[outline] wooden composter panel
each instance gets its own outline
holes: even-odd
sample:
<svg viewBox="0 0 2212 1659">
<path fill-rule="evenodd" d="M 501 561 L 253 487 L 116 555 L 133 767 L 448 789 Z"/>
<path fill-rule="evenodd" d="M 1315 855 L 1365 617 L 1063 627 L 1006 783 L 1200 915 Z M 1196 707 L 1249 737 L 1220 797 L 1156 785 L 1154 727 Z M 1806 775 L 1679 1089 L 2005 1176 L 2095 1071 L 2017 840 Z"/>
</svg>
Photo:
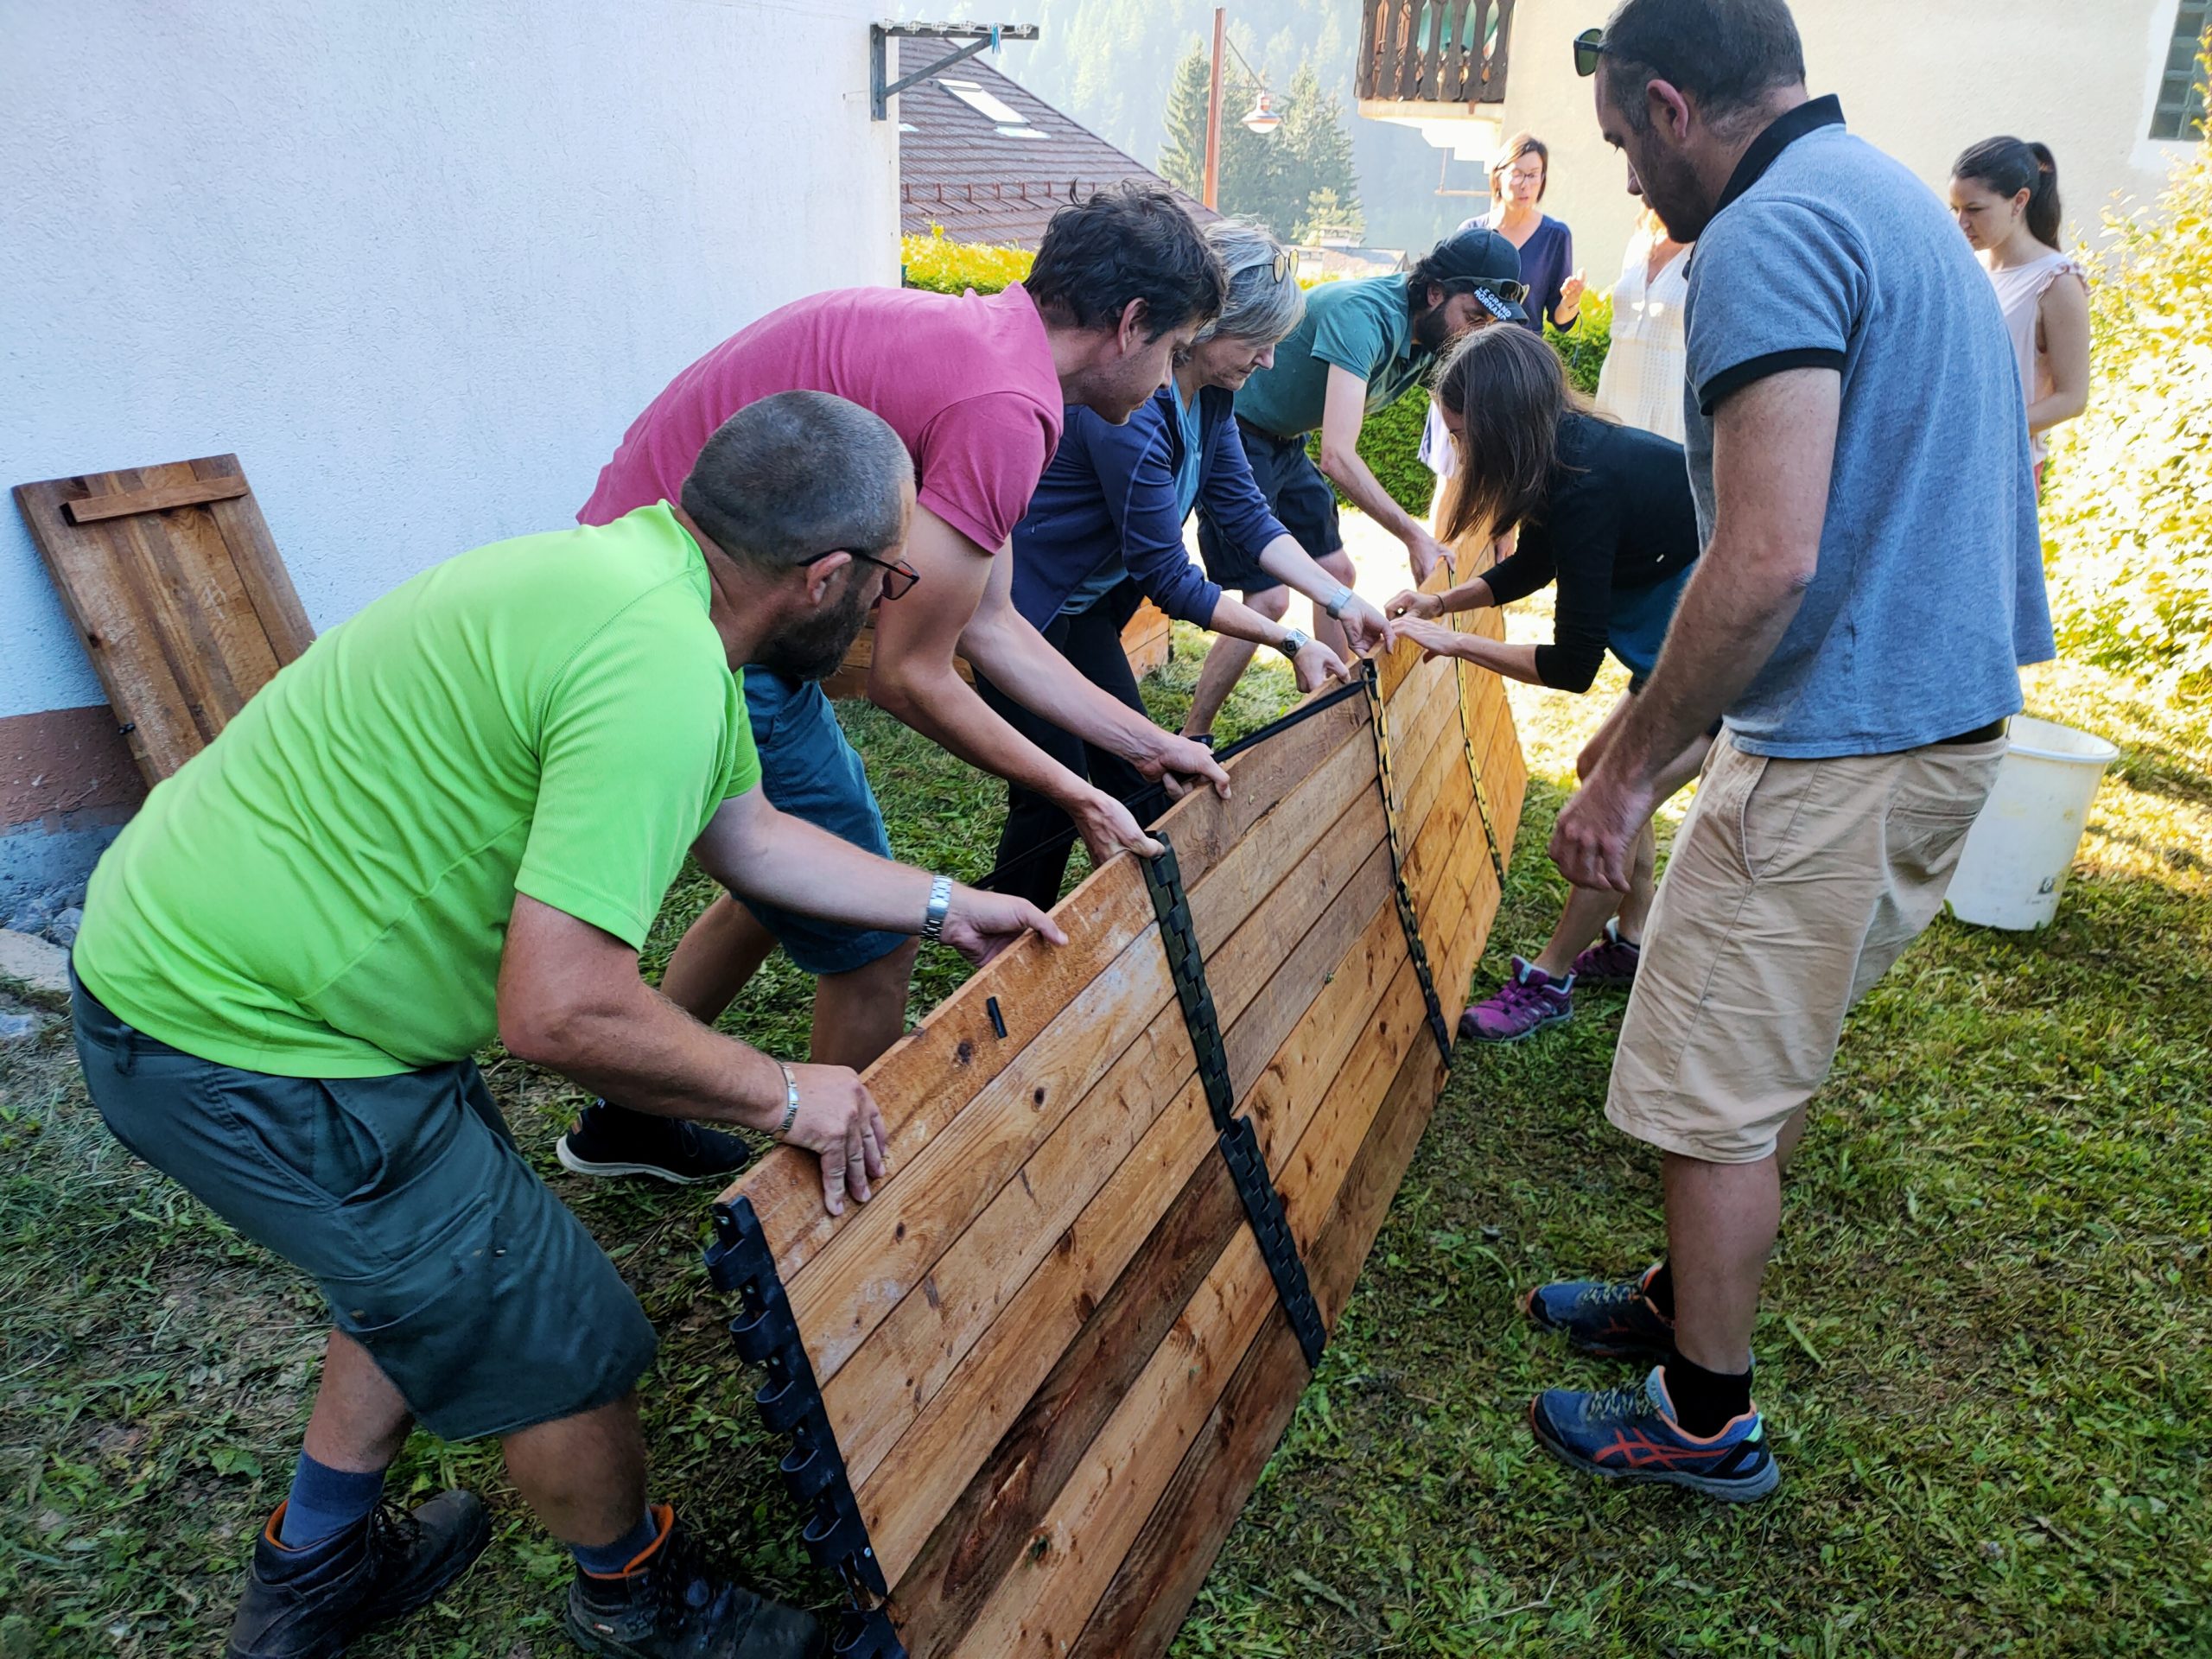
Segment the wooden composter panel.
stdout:
<svg viewBox="0 0 2212 1659">
<path fill-rule="evenodd" d="M 1493 914 L 1522 791 L 1522 761 L 1497 680 L 1404 647 L 1348 693 L 1320 694 L 1230 758 L 1233 797 L 1191 796 L 1159 820 L 1173 862 L 1114 859 L 1058 906 L 1066 947 L 1026 940 L 976 975 L 868 1073 L 890 1133 L 891 1168 L 871 1204 L 826 1217 L 812 1159 L 779 1150 L 721 1195 L 715 1281 L 744 1297 L 738 1346 L 766 1367 L 763 1417 L 793 1439 L 785 1472 L 809 1510 L 808 1545 L 845 1582 L 857 1607 L 841 1651 L 935 1659 L 1163 1654 L 1295 1406 L 1413 1154 L 1447 1071 L 1445 1051 Z"/>
<path fill-rule="evenodd" d="M 226 454 L 139 468 L 17 485 L 16 499 L 148 783 L 159 783 L 200 750 L 277 671 L 305 652 L 315 637 L 235 455 Z"/>
</svg>

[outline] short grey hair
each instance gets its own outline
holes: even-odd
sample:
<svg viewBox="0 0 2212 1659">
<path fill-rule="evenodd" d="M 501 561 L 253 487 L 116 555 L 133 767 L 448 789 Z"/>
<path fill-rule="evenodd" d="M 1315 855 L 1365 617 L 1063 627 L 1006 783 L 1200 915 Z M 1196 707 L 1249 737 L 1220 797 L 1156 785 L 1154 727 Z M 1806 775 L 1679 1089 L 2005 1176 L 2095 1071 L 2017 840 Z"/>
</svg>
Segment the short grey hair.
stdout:
<svg viewBox="0 0 2212 1659">
<path fill-rule="evenodd" d="M 899 542 L 905 525 L 904 485 L 913 477 L 911 458 L 899 437 L 880 416 L 842 398 L 815 391 L 792 391 L 761 398 L 734 413 L 708 439 L 682 489 L 682 508 L 723 552 L 774 569 L 795 568 L 834 550 L 874 555 Z"/>
<path fill-rule="evenodd" d="M 1223 219 L 1208 226 L 1204 234 L 1227 276 L 1227 296 L 1220 315 L 1195 337 L 1199 343 L 1220 335 L 1274 343 L 1285 337 L 1299 324 L 1306 299 L 1297 282 L 1294 260 L 1279 281 L 1274 274 L 1274 263 L 1285 251 L 1281 245 L 1263 227 Z"/>
</svg>

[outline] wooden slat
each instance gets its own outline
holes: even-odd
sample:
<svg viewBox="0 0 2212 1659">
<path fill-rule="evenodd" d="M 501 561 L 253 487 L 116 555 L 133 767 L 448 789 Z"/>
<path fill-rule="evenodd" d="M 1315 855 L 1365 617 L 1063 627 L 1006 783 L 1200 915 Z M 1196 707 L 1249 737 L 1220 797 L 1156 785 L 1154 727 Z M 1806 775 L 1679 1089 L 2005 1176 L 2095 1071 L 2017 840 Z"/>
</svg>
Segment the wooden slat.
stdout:
<svg viewBox="0 0 2212 1659">
<path fill-rule="evenodd" d="M 1463 42 L 1464 28 L 1467 20 L 1469 0 L 1452 0 L 1442 8 L 1446 15 L 1446 39 L 1440 74 L 1440 98 L 1446 101 L 1456 101 L 1462 98 L 1466 72 L 1467 53 Z M 1481 43 L 1478 37 L 1474 47 L 1478 61 Z"/>
<path fill-rule="evenodd" d="M 966 1358 L 892 1454 L 860 1486 L 861 1501 L 880 1557 L 894 1584 L 919 1543 L 1077 1330 L 1087 1322 L 1103 1292 L 1151 1228 L 1172 1185 L 1160 1181 L 1162 1170 L 1185 1175 L 1200 1157 L 1217 1158 L 1210 1117 L 1194 1096 L 1187 1116 L 1163 1117 Z M 1382 905 L 1330 975 L 1313 1006 L 1238 1104 L 1253 1116 L 1265 1156 L 1281 1160 L 1331 1090 L 1347 1084 L 1348 1058 L 1372 1029 L 1376 1010 L 1407 956 L 1394 907 Z"/>
<path fill-rule="evenodd" d="M 830 1378 L 900 1301 L 923 1287 L 930 1268 L 1109 1069 L 1122 1072 L 1133 1111 L 1147 1085 L 1155 1103 L 1177 1088 L 1192 1064 L 1156 930 L 1147 930 L 1025 1050 L 1019 1066 L 990 1084 L 912 1161 L 908 1180 L 883 1183 L 876 1198 L 824 1246 L 814 1262 L 786 1277 L 786 1288 L 801 1324 L 816 1339 L 811 1351 L 817 1377 Z M 1366 765 L 1357 733 L 1330 759 L 1250 827 L 1220 868 L 1198 883 L 1191 904 L 1202 941 L 1240 927 L 1253 906 L 1306 858 L 1363 780 L 1340 760 L 1346 753 Z M 1119 1058 L 1134 1046 L 1139 1051 L 1126 1065 Z"/>
<path fill-rule="evenodd" d="M 206 746 L 256 691 L 312 642 L 312 633 L 234 455 L 18 485 L 17 503 L 143 772 L 157 782 Z"/>
<path fill-rule="evenodd" d="M 1141 871 L 1123 855 L 1087 879 L 1053 912 L 1071 942 L 1058 949 L 1027 937 L 969 980 L 864 1074 L 889 1131 L 893 1170 L 877 1189 L 879 1205 L 931 1140 L 1024 1050 L 1153 918 Z M 1365 702 L 1350 698 L 1230 762 L 1233 795 L 1226 803 L 1210 791 L 1187 798 L 1165 815 L 1186 884 L 1198 888 L 1223 855 L 1348 741 L 1370 742 Z M 855 1224 L 874 1205 L 851 1206 L 837 1219 L 823 1212 L 817 1160 L 797 1148 L 780 1148 L 749 1170 L 722 1195 L 750 1198 L 787 1285 L 843 1227 Z M 997 999 L 1008 1036 L 997 1038 L 986 1005 Z"/>
<path fill-rule="evenodd" d="M 1140 678 L 1166 665 L 1172 653 L 1173 620 L 1148 600 L 1143 602 L 1122 630 L 1122 643 L 1134 673 Z"/>
<path fill-rule="evenodd" d="M 1078 1634 L 1262 1324 L 1285 1322 L 1249 1229 L 1233 1234 L 1217 1266 L 1116 1409 L 962 1642 L 964 1655 L 1058 1655 Z M 1286 1167 L 1281 1184 L 1292 1229 L 1301 1239 L 1317 1231 L 1368 1132 L 1375 1108 L 1406 1049 L 1421 1039 L 1418 987 L 1408 965 L 1398 979 L 1400 1012 L 1378 1021 L 1369 1047 L 1387 1060 L 1368 1090 L 1347 1084 L 1332 1095 Z"/>
<path fill-rule="evenodd" d="M 80 524 L 116 518 L 226 499 L 246 494 L 249 487 L 243 477 L 233 475 L 67 500 L 62 510 L 71 523 Z"/>
<path fill-rule="evenodd" d="M 1265 1325 L 1205 1423 L 1069 1653 L 1069 1659 L 1141 1659 L 1168 1649 L 1227 1535 L 1294 1413 L 1309 1373 L 1287 1321 Z M 1412 1045 L 1335 1200 L 1336 1218 L 1309 1261 L 1309 1276 L 1325 1319 L 1333 1327 L 1424 1128 L 1438 1084 L 1439 1064 L 1432 1050 Z"/>
</svg>

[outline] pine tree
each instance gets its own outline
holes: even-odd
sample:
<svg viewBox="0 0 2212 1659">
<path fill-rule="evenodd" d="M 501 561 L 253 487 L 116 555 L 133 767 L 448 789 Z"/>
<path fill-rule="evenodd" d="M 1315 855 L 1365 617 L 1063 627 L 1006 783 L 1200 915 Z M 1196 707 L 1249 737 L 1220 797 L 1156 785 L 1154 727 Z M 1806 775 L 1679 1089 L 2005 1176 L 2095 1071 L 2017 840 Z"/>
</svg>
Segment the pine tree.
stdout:
<svg viewBox="0 0 2212 1659">
<path fill-rule="evenodd" d="M 1325 92 L 1309 60 L 1302 62 L 1292 80 L 1283 123 L 1274 139 L 1284 148 L 1287 183 L 1297 193 L 1290 213 L 1296 224 L 1286 227 L 1303 239 L 1314 226 L 1348 226 L 1363 224 L 1351 136 L 1339 95 Z"/>
<path fill-rule="evenodd" d="M 1166 140 L 1160 151 L 1159 169 L 1162 176 L 1192 197 L 1202 199 L 1211 69 L 1205 51 L 1196 44 L 1177 64 L 1170 86 L 1166 110 Z"/>
</svg>

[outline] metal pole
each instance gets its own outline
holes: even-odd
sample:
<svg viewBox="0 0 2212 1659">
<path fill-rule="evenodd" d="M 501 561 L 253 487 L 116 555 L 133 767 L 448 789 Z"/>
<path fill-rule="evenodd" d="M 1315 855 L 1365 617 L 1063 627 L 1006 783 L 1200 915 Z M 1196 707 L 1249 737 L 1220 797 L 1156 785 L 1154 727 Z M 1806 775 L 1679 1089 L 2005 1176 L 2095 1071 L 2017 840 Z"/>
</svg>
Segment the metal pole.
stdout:
<svg viewBox="0 0 2212 1659">
<path fill-rule="evenodd" d="M 1202 201 L 1206 207 L 1217 210 L 1222 124 L 1225 29 L 1225 8 L 1217 8 L 1214 13 L 1211 78 L 1206 134 L 1205 172 Z"/>
</svg>

